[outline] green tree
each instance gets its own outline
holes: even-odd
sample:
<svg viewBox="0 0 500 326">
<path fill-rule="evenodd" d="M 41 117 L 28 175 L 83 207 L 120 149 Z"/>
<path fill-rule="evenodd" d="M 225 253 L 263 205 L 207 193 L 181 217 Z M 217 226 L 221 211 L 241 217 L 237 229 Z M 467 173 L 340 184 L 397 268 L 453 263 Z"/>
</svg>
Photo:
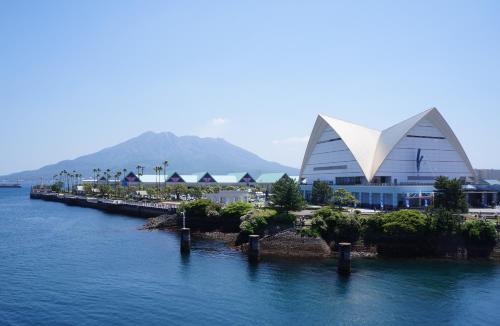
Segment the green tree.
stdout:
<svg viewBox="0 0 500 326">
<path fill-rule="evenodd" d="M 85 183 L 83 186 L 83 187 L 85 194 L 90 195 L 94 194 L 93 193 L 93 185 L 89 183 Z"/>
<path fill-rule="evenodd" d="M 327 204 L 331 201 L 333 194 L 332 190 L 330 186 L 327 182 L 317 180 L 315 181 L 314 181 L 312 186 L 311 201 L 314 204 L 318 204 L 322 205 Z"/>
<path fill-rule="evenodd" d="M 99 190 L 101 195 L 107 197 L 111 193 L 112 189 L 112 187 L 108 184 L 99 184 L 98 187 Z"/>
<path fill-rule="evenodd" d="M 341 209 L 345 206 L 351 206 L 357 203 L 359 203 L 358 202 L 354 196 L 349 192 L 344 189 L 341 188 L 334 191 L 332 202 L 333 206 L 338 208 L 338 210 L 343 210 Z"/>
<path fill-rule="evenodd" d="M 432 232 L 439 236 L 448 236 L 456 234 L 460 231 L 462 221 L 463 217 L 455 212 L 447 210 L 443 208 L 432 209 L 430 216 L 432 225 L 431 224 Z"/>
<path fill-rule="evenodd" d="M 184 195 L 188 193 L 188 189 L 185 185 L 181 184 L 174 184 L 171 189 L 171 193 L 175 194 L 177 201 L 180 197 L 180 195 Z"/>
<path fill-rule="evenodd" d="M 65 184 L 61 181 L 57 181 L 55 182 L 51 185 L 51 191 L 60 193 L 62 189 L 63 189 L 64 185 Z"/>
<path fill-rule="evenodd" d="M 272 188 L 272 199 L 274 206 L 275 206 L 287 212 L 293 210 L 300 210 L 303 206 L 303 200 L 301 192 L 299 186 L 299 184 L 292 179 L 287 176 L 285 176 L 275 183 Z"/>
<path fill-rule="evenodd" d="M 444 176 L 440 176 L 435 180 L 434 187 L 435 188 L 434 205 L 435 208 L 442 208 L 451 211 L 466 212 L 468 211 L 468 207 L 463 190 L 462 191 L 463 182 L 458 179 L 449 179 Z"/>
</svg>

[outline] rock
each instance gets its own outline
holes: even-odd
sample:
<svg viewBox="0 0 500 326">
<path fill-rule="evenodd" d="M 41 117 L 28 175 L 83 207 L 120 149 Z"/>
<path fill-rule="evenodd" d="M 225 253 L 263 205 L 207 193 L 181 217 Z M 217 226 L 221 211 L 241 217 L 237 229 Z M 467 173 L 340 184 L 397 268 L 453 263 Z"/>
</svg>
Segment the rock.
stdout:
<svg viewBox="0 0 500 326">
<path fill-rule="evenodd" d="M 165 229 L 176 228 L 178 225 L 178 217 L 175 215 L 168 215 L 164 214 L 166 215 L 161 215 L 157 217 L 149 218 L 147 221 L 147 223 L 143 225 L 142 229 L 145 230 Z"/>
<path fill-rule="evenodd" d="M 326 242 L 321 238 L 302 236 L 297 234 L 295 230 L 287 230 L 271 236 L 265 237 L 260 240 L 260 252 L 262 256 L 276 256 L 302 258 L 321 258 L 330 256 L 331 252 L 330 248 Z"/>
<path fill-rule="evenodd" d="M 225 243 L 230 246 L 234 246 L 236 240 L 239 234 L 237 233 L 227 233 L 215 231 L 216 232 L 201 232 L 193 233 L 193 237 L 200 239 L 207 240 L 212 240 L 221 241 Z"/>
</svg>

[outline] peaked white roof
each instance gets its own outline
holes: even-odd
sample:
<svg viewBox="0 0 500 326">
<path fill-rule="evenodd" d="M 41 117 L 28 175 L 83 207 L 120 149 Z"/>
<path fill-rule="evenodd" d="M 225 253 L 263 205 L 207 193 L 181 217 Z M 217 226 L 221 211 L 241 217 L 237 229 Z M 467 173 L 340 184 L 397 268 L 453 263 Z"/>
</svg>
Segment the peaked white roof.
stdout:
<svg viewBox="0 0 500 326">
<path fill-rule="evenodd" d="M 382 131 L 368 128 L 341 120 L 322 115 L 319 115 L 316 121 L 308 143 L 300 174 L 302 176 L 305 166 L 325 128 L 329 126 L 337 133 L 349 149 L 359 165 L 367 180 L 371 180 L 376 174 L 378 170 L 384 161 L 397 144 L 405 137 L 410 130 L 418 124 L 421 120 L 426 119 L 430 121 L 443 133 L 450 143 L 455 148 L 466 164 L 471 175 L 474 175 L 474 171 L 470 162 L 466 154 L 457 138 L 445 120 L 436 108 L 432 108 L 414 116 Z"/>
</svg>

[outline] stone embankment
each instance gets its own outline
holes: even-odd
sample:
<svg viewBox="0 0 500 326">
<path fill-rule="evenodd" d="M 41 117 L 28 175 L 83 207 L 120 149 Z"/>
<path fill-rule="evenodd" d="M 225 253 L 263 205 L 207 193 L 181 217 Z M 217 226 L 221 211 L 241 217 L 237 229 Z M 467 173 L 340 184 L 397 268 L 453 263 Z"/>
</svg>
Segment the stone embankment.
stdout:
<svg viewBox="0 0 500 326">
<path fill-rule="evenodd" d="M 300 258 L 323 258 L 331 255 L 331 251 L 329 246 L 322 238 L 316 237 L 304 237 L 298 234 L 293 228 L 273 235 L 264 237 L 260 241 L 260 252 L 262 256 L 274 256 Z"/>
<path fill-rule="evenodd" d="M 156 217 L 150 218 L 149 218 L 142 228 L 144 230 L 157 230 L 174 229 L 178 228 L 179 224 L 179 219 L 176 214 L 171 215 L 165 214 Z"/>
<path fill-rule="evenodd" d="M 175 213 L 177 205 L 165 205 L 137 202 L 128 202 L 117 200 L 91 198 L 82 196 L 66 195 L 54 193 L 44 193 L 30 192 L 30 198 L 63 203 L 71 206 L 75 206 L 98 209 L 109 213 L 118 214 L 144 218 L 156 217 L 163 214 L 171 214 Z"/>
</svg>

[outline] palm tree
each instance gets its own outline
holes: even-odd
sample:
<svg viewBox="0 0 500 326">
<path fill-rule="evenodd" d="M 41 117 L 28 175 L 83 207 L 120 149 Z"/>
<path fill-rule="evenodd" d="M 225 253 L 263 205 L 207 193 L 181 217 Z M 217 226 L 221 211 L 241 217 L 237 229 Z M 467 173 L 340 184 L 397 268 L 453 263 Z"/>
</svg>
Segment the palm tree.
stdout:
<svg viewBox="0 0 500 326">
<path fill-rule="evenodd" d="M 115 177 L 116 185 L 114 186 L 118 185 L 120 180 L 119 181 L 121 174 L 122 176 L 122 172 L 118 171 L 115 173 Z"/>
<path fill-rule="evenodd" d="M 158 173 L 158 183 L 157 188 L 158 186 L 158 193 L 160 190 L 160 177 L 161 173 L 163 170 L 164 169 L 160 166 L 157 167 Z"/>
<path fill-rule="evenodd" d="M 166 178 L 166 174 L 168 163 L 168 162 L 166 159 L 163 163 L 164 179 L 164 188 L 166 189 L 167 182 Z"/>
</svg>

